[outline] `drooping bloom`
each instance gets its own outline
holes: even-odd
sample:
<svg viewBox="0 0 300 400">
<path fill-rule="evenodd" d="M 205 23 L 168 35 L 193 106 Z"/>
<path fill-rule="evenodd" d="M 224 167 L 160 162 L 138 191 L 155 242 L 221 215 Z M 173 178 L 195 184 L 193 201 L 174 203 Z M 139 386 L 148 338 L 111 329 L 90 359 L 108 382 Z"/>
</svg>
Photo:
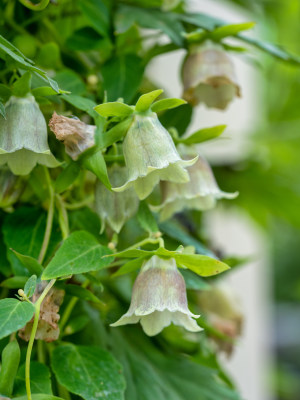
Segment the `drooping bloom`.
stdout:
<svg viewBox="0 0 300 400">
<path fill-rule="evenodd" d="M 99 215 L 102 223 L 101 228 L 101 234 L 104 230 L 106 222 L 115 232 L 119 233 L 125 222 L 131 218 L 137 211 L 139 203 L 139 200 L 133 188 L 130 188 L 123 193 L 119 193 L 113 192 L 106 188 L 103 182 L 97 181 L 95 191 L 95 203 L 96 211 Z M 113 164 L 108 170 L 109 179 L 112 185 L 120 185 L 126 178 L 126 168 L 117 164 Z"/>
<path fill-rule="evenodd" d="M 0 167 L 0 208 L 7 208 L 13 205 L 17 201 L 23 190 L 25 186 L 24 180 L 20 177 L 16 176 L 6 167 Z"/>
<path fill-rule="evenodd" d="M 0 165 L 7 164 L 11 170 L 16 175 L 25 175 L 29 174 L 36 164 L 41 164 L 51 168 L 60 165 L 51 153 L 47 141 L 47 127 L 45 119 L 36 102 L 33 96 L 29 95 L 23 98 L 12 96 L 6 106 L 6 119 L 1 119 L 0 128 Z"/>
<path fill-rule="evenodd" d="M 73 160 L 76 160 L 80 154 L 95 144 L 94 137 L 96 126 L 94 125 L 89 125 L 83 122 L 78 119 L 70 118 L 60 115 L 59 115 L 54 112 L 49 124 L 50 129 L 54 132 L 56 138 L 64 143 L 66 152 Z"/>
<path fill-rule="evenodd" d="M 152 191 L 155 185 L 161 180 L 182 183 L 190 181 L 188 173 L 184 167 L 190 166 L 196 162 L 197 157 L 192 160 L 182 160 L 178 153 L 171 137 L 167 130 L 160 123 L 155 112 L 147 115 L 137 114 L 133 116 L 133 120 L 124 140 L 123 145 L 123 151 L 128 173 L 128 177 L 127 181 L 123 186 L 113 188 L 114 191 L 121 192 L 133 186 L 138 196 L 141 200 L 146 198 Z"/>
<path fill-rule="evenodd" d="M 202 291 L 199 295 L 199 304 L 211 325 L 225 335 L 232 339 L 236 339 L 241 335 L 244 318 L 240 300 L 232 287 L 223 282 L 212 286 L 211 290 Z M 233 350 L 233 342 L 231 341 L 220 339 L 213 337 L 213 339 L 216 343 L 220 351 L 224 351 L 229 357 Z"/>
<path fill-rule="evenodd" d="M 221 109 L 225 109 L 229 103 L 233 100 L 235 96 L 240 97 L 240 88 L 237 82 L 233 63 L 228 55 L 220 45 L 208 43 L 203 45 L 192 48 L 183 65 L 182 72 L 182 76 L 184 88 L 183 98 L 194 106 L 202 102 L 206 104 L 206 106 Z"/>
<path fill-rule="evenodd" d="M 205 159 L 201 156 L 199 156 L 198 160 L 193 166 L 189 168 L 190 181 L 182 184 L 177 184 L 170 182 L 161 182 L 162 202 L 159 206 L 152 206 L 152 211 L 160 211 L 160 218 L 162 221 L 168 219 L 174 214 L 182 211 L 185 209 L 193 209 L 203 211 L 214 208 L 218 199 L 224 198 L 231 199 L 235 198 L 238 194 L 237 192 L 233 193 L 228 193 L 221 191 L 216 181 L 211 168 Z M 179 148 L 183 158 L 190 156 L 190 155 L 196 151 L 192 148 L 187 148 L 184 146 L 180 146 Z"/>
<path fill-rule="evenodd" d="M 135 282 L 133 288 L 131 302 L 128 312 L 122 316 L 119 320 L 110 326 L 118 326 L 128 324 L 132 324 L 140 322 L 145 333 L 151 337 L 159 333 L 166 327 L 172 323 L 182 326 L 189 331 L 194 332 L 202 330 L 193 319 L 200 317 L 191 313 L 188 308 L 185 282 L 184 279 L 178 270 L 174 259 L 164 259 L 157 256 L 152 256 L 149 260 L 145 261 Z"/>
</svg>

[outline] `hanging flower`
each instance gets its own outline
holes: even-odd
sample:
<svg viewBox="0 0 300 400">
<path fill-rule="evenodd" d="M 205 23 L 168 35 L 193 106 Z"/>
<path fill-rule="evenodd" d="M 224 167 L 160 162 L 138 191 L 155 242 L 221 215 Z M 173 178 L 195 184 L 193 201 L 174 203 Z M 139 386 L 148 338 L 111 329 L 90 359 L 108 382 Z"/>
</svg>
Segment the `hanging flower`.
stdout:
<svg viewBox="0 0 300 400">
<path fill-rule="evenodd" d="M 237 82 L 233 64 L 230 58 L 220 45 L 214 44 L 208 42 L 204 45 L 193 47 L 185 60 L 183 65 L 182 74 L 184 89 L 183 98 L 194 106 L 202 102 L 206 104 L 206 106 L 221 109 L 225 109 L 229 103 L 233 100 L 235 96 L 240 97 L 240 88 Z"/>
<path fill-rule="evenodd" d="M 101 234 L 104 230 L 106 222 L 115 232 L 119 233 L 124 224 L 128 220 L 137 212 L 139 201 L 137 196 L 133 188 L 130 188 L 123 193 L 118 193 L 108 190 L 102 182 L 97 181 L 95 191 L 95 201 L 96 211 L 99 215 L 102 221 L 101 230 Z M 126 177 L 126 168 L 117 164 L 113 164 L 108 170 L 109 179 L 112 185 L 119 185 Z"/>
<path fill-rule="evenodd" d="M 235 198 L 238 194 L 237 192 L 233 193 L 227 193 L 220 190 L 214 176 L 211 168 L 205 159 L 201 156 L 199 156 L 198 160 L 193 166 L 189 168 L 190 181 L 182 184 L 177 184 L 170 182 L 161 182 L 162 201 L 161 205 L 151 207 L 153 211 L 160 211 L 160 219 L 163 221 L 170 218 L 174 214 L 182 211 L 185 209 L 193 209 L 202 211 L 214 208 L 218 199 L 224 198 L 231 199 Z M 181 145 L 179 148 L 183 159 L 195 153 L 195 149 L 186 147 Z"/>
<path fill-rule="evenodd" d="M 45 119 L 36 102 L 33 96 L 29 95 L 23 98 L 12 96 L 6 106 L 6 119 L 1 119 L 0 130 L 0 165 L 7 164 L 11 170 L 16 175 L 25 175 L 29 174 L 36 164 L 41 164 L 51 168 L 60 165 L 51 153 L 47 141 L 47 127 Z"/>
<path fill-rule="evenodd" d="M 140 321 L 144 331 L 148 336 L 153 336 L 159 333 L 166 327 L 172 323 L 182 326 L 189 331 L 194 332 L 202 330 L 193 319 L 200 317 L 191 313 L 188 308 L 185 282 L 182 276 L 178 270 L 174 259 L 164 259 L 157 256 L 152 256 L 149 260 L 145 261 L 135 282 L 133 288 L 130 307 L 127 313 L 111 326 L 117 326 L 136 323 Z"/>
<path fill-rule="evenodd" d="M 112 189 L 118 193 L 125 190 L 133 186 L 138 196 L 141 200 L 146 198 L 152 191 L 154 187 L 160 180 L 164 180 L 179 183 L 189 182 L 189 175 L 185 168 L 195 163 L 197 158 L 190 160 L 182 160 L 178 153 L 171 137 L 167 130 L 160 123 L 155 112 L 147 115 L 136 114 L 123 142 L 123 151 L 128 173 L 128 180 L 123 186 Z"/>
<path fill-rule="evenodd" d="M 216 329 L 233 340 L 237 338 L 241 335 L 243 325 L 244 317 L 240 301 L 240 300 L 231 286 L 223 282 L 212 286 L 211 290 L 202 291 L 199 295 L 199 304 L 206 316 L 210 324 Z M 233 349 L 233 341 L 212 337 L 220 350 L 225 352 L 229 357 L 232 353 Z"/>
<path fill-rule="evenodd" d="M 52 117 L 49 122 L 49 126 L 55 135 L 57 139 L 63 142 L 65 146 L 66 153 L 74 160 L 76 160 L 80 154 L 95 144 L 94 139 L 94 135 L 96 127 L 95 125 L 89 125 L 83 122 L 76 118 L 70 118 L 60 115 L 59 115 L 54 112 Z"/>
</svg>

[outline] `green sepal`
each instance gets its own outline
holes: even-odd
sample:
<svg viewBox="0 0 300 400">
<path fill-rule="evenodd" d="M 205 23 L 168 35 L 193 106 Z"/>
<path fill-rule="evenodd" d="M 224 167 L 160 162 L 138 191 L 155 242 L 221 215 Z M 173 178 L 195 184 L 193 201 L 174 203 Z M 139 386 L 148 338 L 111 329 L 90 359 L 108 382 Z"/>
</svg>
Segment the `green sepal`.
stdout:
<svg viewBox="0 0 300 400">
<path fill-rule="evenodd" d="M 138 112 L 144 112 L 148 110 L 155 99 L 163 93 L 163 91 L 162 89 L 158 89 L 151 92 L 144 94 L 141 96 L 139 98 L 136 104 L 135 109 Z"/>
<path fill-rule="evenodd" d="M 12 94 L 15 96 L 19 97 L 23 97 L 28 93 L 30 92 L 31 84 L 31 80 L 32 74 L 28 71 L 13 84 L 12 90 Z"/>
<path fill-rule="evenodd" d="M 60 174 L 57 178 L 54 185 L 55 191 L 55 192 L 60 194 L 61 193 L 66 190 L 71 186 L 78 176 L 80 172 L 80 165 L 77 163 L 73 161 L 72 160 Z"/>
<path fill-rule="evenodd" d="M 103 117 L 126 117 L 132 114 L 134 110 L 133 109 L 132 107 L 126 104 L 119 102 L 107 102 L 109 103 L 104 103 L 96 106 L 95 108 L 94 106 L 94 110 Z"/>
<path fill-rule="evenodd" d="M 181 143 L 187 145 L 191 145 L 214 139 L 221 135 L 224 131 L 226 129 L 226 125 L 219 125 L 214 127 L 206 128 L 199 130 L 187 137 L 183 137 L 176 139 L 176 143 Z"/>
<path fill-rule="evenodd" d="M 179 106 L 187 103 L 186 101 L 182 99 L 172 98 L 167 98 L 169 99 L 165 99 L 159 100 L 152 105 L 151 109 L 152 111 L 157 113 L 162 111 L 175 108 Z"/>
</svg>

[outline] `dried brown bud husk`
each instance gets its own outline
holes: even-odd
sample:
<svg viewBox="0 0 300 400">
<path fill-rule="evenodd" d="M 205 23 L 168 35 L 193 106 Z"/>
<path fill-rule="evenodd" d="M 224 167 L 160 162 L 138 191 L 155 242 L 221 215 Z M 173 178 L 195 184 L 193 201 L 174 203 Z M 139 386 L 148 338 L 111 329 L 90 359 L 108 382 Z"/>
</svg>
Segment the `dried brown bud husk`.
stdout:
<svg viewBox="0 0 300 400">
<path fill-rule="evenodd" d="M 39 339 L 47 342 L 51 342 L 57 340 L 59 336 L 60 332 L 58 324 L 60 317 L 58 313 L 64 297 L 65 291 L 54 288 L 52 288 L 49 292 L 46 297 L 43 301 L 41 305 L 38 326 L 36 334 L 35 339 Z M 33 324 L 33 319 L 27 323 L 26 326 L 19 331 L 19 335 L 24 341 L 29 341 L 30 336 Z M 38 284 L 35 292 L 32 298 L 32 302 L 35 303 L 39 298 L 45 288 L 47 283 L 43 282 Z"/>
<path fill-rule="evenodd" d="M 80 154 L 89 148 L 95 145 L 94 136 L 96 126 L 87 124 L 83 122 L 78 119 L 65 117 L 54 112 L 49 122 L 49 126 L 55 135 L 57 139 L 63 142 L 65 146 L 66 153 L 74 160 L 76 160 Z"/>
</svg>

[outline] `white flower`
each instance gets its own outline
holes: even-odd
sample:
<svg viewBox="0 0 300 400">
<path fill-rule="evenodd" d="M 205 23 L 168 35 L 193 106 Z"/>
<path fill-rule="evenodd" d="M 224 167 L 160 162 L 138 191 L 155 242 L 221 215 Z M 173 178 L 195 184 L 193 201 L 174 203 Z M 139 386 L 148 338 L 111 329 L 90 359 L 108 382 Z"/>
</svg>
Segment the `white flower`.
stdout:
<svg viewBox="0 0 300 400">
<path fill-rule="evenodd" d="M 133 121 L 127 133 L 123 143 L 123 151 L 128 173 L 128 180 L 123 186 L 112 189 L 118 192 L 125 190 L 133 186 L 137 194 L 140 199 L 145 199 L 152 191 L 155 185 L 161 180 L 183 183 L 188 181 L 189 177 L 185 168 L 195 163 L 197 158 L 190 160 L 182 160 L 178 153 L 171 137 L 167 130 L 161 125 L 155 113 L 145 115 L 141 115 L 137 114 L 133 116 Z"/>
<path fill-rule="evenodd" d="M 50 151 L 47 141 L 47 127 L 45 119 L 36 102 L 33 96 L 29 95 L 23 98 L 12 96 L 6 106 L 6 119 L 2 118 L 0 125 L 0 165 L 8 164 L 8 166 L 15 175 L 28 175 L 37 163 L 50 167 L 55 167 L 60 165 Z"/>
<path fill-rule="evenodd" d="M 185 283 L 184 279 L 178 270 L 174 259 L 164 259 L 157 256 L 152 256 L 149 260 L 145 261 L 133 287 L 131 302 L 128 312 L 121 317 L 118 321 L 110 326 L 118 326 L 128 324 L 132 324 L 140 322 L 145 333 L 151 337 L 159 333 L 166 327 L 172 323 L 182 326 L 189 331 L 194 332 L 202 330 L 193 319 L 200 317 L 191 313 L 188 308 Z"/>
<path fill-rule="evenodd" d="M 94 137 L 96 126 L 87 124 L 83 122 L 78 119 L 70 118 L 60 115 L 59 115 L 54 112 L 49 124 L 50 129 L 54 132 L 56 138 L 64 143 L 66 152 L 73 160 L 76 160 L 80 154 L 95 144 Z"/>
<path fill-rule="evenodd" d="M 158 206 L 152 206 L 152 211 L 160 211 L 160 218 L 162 221 L 168 219 L 174 214 L 182 211 L 185 209 L 193 209 L 202 211 L 214 208 L 218 199 L 224 198 L 231 199 L 235 198 L 238 194 L 237 192 L 233 193 L 227 193 L 220 190 L 210 167 L 206 160 L 200 155 L 197 161 L 189 170 L 190 181 L 183 184 L 177 184 L 170 182 L 162 182 L 161 186 L 162 196 L 162 204 Z M 191 149 L 187 150 L 182 146 L 180 146 L 181 151 L 186 154 L 183 157 L 187 156 L 187 152 L 195 150 Z"/>
<path fill-rule="evenodd" d="M 102 182 L 97 181 L 95 191 L 95 203 L 96 211 L 99 215 L 102 223 L 101 228 L 101 234 L 104 230 L 106 222 L 115 232 L 119 233 L 124 224 L 128 220 L 137 212 L 139 201 L 137 196 L 133 188 L 130 188 L 123 193 L 118 193 L 108 190 Z M 123 181 L 126 176 L 126 168 L 114 163 L 108 170 L 109 179 L 112 185 L 118 185 Z"/>
<path fill-rule="evenodd" d="M 237 82 L 235 74 L 234 66 L 230 58 L 220 45 L 214 44 L 209 42 L 204 45 L 194 47 L 185 60 L 182 69 L 182 73 L 184 88 L 183 98 L 194 106 L 202 102 L 208 107 L 212 107 L 221 109 L 225 109 L 229 103 L 233 100 L 235 96 L 240 97 L 240 88 Z"/>
</svg>

